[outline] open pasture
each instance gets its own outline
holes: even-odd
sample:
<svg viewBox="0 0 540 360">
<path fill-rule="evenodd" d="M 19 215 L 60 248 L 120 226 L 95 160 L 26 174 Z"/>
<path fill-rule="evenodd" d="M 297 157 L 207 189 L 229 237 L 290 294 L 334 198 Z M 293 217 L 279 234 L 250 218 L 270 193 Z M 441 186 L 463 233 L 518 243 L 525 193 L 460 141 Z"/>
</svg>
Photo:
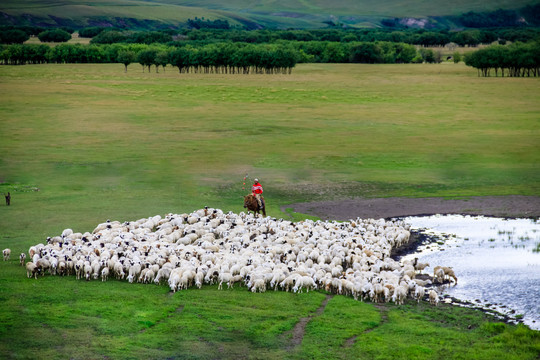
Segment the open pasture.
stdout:
<svg viewBox="0 0 540 360">
<path fill-rule="evenodd" d="M 172 212 L 190 212 L 206 205 L 236 212 L 242 211 L 242 180 L 246 173 L 262 180 L 270 216 L 285 217 L 279 207 L 292 202 L 356 196 L 376 197 L 401 196 L 537 195 L 540 191 L 540 89 L 538 78 L 477 78 L 476 71 L 463 65 L 446 63 L 438 65 L 299 65 L 291 75 L 243 75 L 179 74 L 174 68 L 148 73 L 135 63 L 123 74 L 123 65 L 50 65 L 0 66 L 0 192 L 12 192 L 12 206 L 0 206 L 0 248 L 12 248 L 12 260 L 0 263 L 0 324 L 0 353 L 3 358 L 176 357 L 209 358 L 225 354 L 262 358 L 305 357 L 326 358 L 377 357 L 381 348 L 391 357 L 454 358 L 468 353 L 479 358 L 533 358 L 538 352 L 538 337 L 522 328 L 486 325 L 482 314 L 464 309 L 384 306 L 379 308 L 335 295 L 320 314 L 307 324 L 302 344 L 291 348 L 292 330 L 299 319 L 315 314 L 325 297 L 322 293 L 299 294 L 280 293 L 250 294 L 245 288 L 219 292 L 215 286 L 169 294 L 166 286 L 130 284 L 121 281 L 87 282 L 48 276 L 40 280 L 26 279 L 24 269 L 17 265 L 19 253 L 68 227 L 84 233 L 107 219 L 123 221 Z M 345 340 L 360 336 L 350 347 Z"/>
</svg>

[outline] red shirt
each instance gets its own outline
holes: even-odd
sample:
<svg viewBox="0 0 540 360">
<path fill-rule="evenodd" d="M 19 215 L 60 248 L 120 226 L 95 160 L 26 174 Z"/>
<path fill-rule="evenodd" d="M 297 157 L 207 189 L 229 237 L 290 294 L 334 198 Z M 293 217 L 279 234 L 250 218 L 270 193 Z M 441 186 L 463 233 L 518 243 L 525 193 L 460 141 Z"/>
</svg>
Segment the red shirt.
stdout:
<svg viewBox="0 0 540 360">
<path fill-rule="evenodd" d="M 252 189 L 252 193 L 255 194 L 261 194 L 263 193 L 263 189 L 260 183 L 258 182 L 254 184 L 253 183 Z"/>
</svg>

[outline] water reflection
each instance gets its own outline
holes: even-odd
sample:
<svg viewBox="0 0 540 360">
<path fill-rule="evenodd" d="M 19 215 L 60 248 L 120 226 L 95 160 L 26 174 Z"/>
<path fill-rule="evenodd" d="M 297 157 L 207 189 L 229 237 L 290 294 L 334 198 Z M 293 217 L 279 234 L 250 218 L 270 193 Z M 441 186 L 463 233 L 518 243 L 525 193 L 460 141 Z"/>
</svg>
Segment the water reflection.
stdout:
<svg viewBox="0 0 540 360">
<path fill-rule="evenodd" d="M 458 279 L 458 284 L 439 288 L 440 292 L 459 299 L 479 304 L 523 320 L 524 323 L 534 329 L 540 329 L 540 304 L 538 300 L 540 293 L 540 222 L 529 219 L 507 219 L 477 216 L 447 215 L 437 215 L 433 216 L 411 217 L 403 219 L 411 225 L 411 230 L 417 230 L 429 239 L 419 246 L 416 253 L 402 257 L 407 260 L 418 256 L 420 262 L 427 262 L 431 265 L 425 271 L 432 275 L 433 267 L 439 265 L 453 267 Z"/>
</svg>

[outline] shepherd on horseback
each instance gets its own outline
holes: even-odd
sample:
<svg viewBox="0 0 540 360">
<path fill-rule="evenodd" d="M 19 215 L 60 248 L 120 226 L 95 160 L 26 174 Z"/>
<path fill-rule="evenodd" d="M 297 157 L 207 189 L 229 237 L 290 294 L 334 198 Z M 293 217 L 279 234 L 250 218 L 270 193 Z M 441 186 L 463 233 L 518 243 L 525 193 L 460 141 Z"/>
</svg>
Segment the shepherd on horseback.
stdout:
<svg viewBox="0 0 540 360">
<path fill-rule="evenodd" d="M 254 179 L 254 183 L 252 186 L 252 193 L 255 198 L 256 198 L 260 209 L 264 208 L 264 205 L 262 201 L 261 196 L 263 192 L 263 190 L 262 186 L 257 178 Z"/>
<path fill-rule="evenodd" d="M 263 190 L 262 186 L 256 177 L 252 186 L 252 194 L 245 196 L 244 201 L 244 208 L 248 208 L 248 210 L 252 210 L 258 214 L 260 210 L 262 211 L 264 216 L 266 216 L 265 209 L 264 199 L 262 196 Z"/>
</svg>

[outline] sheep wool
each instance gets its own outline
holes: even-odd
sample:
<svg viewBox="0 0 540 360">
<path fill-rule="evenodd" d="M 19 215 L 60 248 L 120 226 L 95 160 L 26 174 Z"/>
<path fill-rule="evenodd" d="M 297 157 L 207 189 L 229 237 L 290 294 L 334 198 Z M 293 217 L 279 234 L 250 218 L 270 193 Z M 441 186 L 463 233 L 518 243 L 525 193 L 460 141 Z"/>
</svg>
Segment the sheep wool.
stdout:
<svg viewBox="0 0 540 360">
<path fill-rule="evenodd" d="M 71 229 L 65 229 L 60 236 L 47 237 L 45 244 L 33 245 L 29 250 L 30 262 L 26 265 L 28 277 L 37 277 L 38 273 L 69 275 L 75 273 L 77 279 L 106 281 L 111 277 L 125 281 L 168 285 L 173 293 L 194 286 L 200 289 L 203 284 L 218 284 L 218 289 L 231 289 L 236 282 L 253 292 L 264 292 L 270 289 L 288 291 L 299 293 L 317 289 L 324 289 L 333 293 L 379 302 L 392 301 L 402 305 L 408 295 L 419 301 L 425 293 L 413 280 L 417 271 L 422 269 L 423 264 L 399 263 L 390 257 L 392 250 L 408 243 L 410 226 L 401 220 L 354 219 L 347 222 L 305 220 L 298 222 L 268 217 L 257 217 L 252 214 L 227 212 L 206 207 L 189 214 L 166 214 L 124 222 L 108 220 L 97 225 L 92 232 L 76 233 Z M 447 275 L 456 279 L 452 271 L 447 271 Z"/>
</svg>

